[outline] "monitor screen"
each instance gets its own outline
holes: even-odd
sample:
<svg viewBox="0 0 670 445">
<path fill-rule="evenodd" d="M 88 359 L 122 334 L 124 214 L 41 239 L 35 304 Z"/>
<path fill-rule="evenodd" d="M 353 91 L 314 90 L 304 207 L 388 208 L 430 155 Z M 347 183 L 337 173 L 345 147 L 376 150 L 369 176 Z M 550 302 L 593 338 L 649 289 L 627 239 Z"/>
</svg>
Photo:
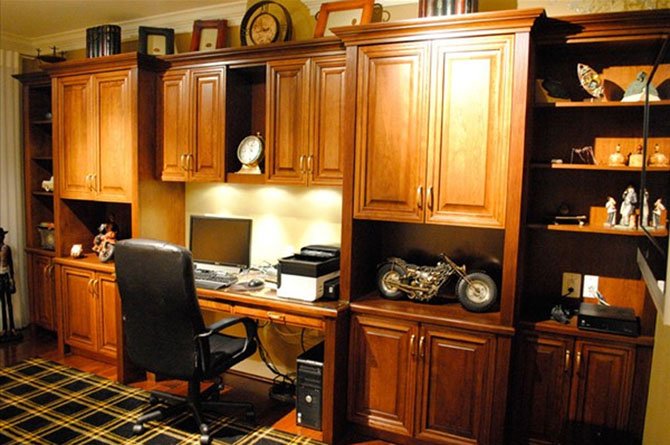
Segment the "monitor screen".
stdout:
<svg viewBox="0 0 670 445">
<path fill-rule="evenodd" d="M 192 253 L 194 262 L 230 266 L 249 267 L 250 263 L 251 237 L 251 229 L 252 221 L 248 219 L 240 219 L 202 216 L 191 216 L 190 227 L 190 249 Z"/>
</svg>

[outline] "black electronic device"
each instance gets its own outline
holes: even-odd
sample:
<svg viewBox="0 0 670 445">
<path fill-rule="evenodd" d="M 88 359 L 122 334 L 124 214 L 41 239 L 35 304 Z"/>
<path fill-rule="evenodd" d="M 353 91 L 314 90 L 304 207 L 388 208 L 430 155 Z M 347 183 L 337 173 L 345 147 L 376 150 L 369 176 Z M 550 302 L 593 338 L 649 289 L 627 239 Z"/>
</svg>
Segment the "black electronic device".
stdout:
<svg viewBox="0 0 670 445">
<path fill-rule="evenodd" d="M 585 303 L 581 303 L 578 314 L 577 325 L 579 329 L 589 330 L 614 334 L 630 336 L 639 336 L 639 322 L 632 308 L 625 307 L 609 306 L 597 304 Z"/>
<path fill-rule="evenodd" d="M 322 393 L 323 369 L 324 343 L 321 342 L 300 355 L 297 359 L 297 370 L 296 421 L 298 425 L 320 431 L 322 423 Z"/>
<path fill-rule="evenodd" d="M 190 221 L 190 242 L 189 247 L 192 253 L 194 263 L 198 269 L 212 270 L 236 273 L 250 265 L 251 237 L 252 220 L 248 219 L 228 218 L 192 215 Z"/>
<path fill-rule="evenodd" d="M 335 258 L 340 256 L 340 246 L 322 245 L 307 245 L 309 246 L 302 247 L 300 251 L 300 255 L 308 257 L 313 257 L 317 258 L 326 259 Z"/>
<path fill-rule="evenodd" d="M 324 293 L 322 299 L 329 300 L 338 300 L 339 296 L 339 291 L 340 287 L 339 282 L 339 276 L 324 282 Z"/>
</svg>

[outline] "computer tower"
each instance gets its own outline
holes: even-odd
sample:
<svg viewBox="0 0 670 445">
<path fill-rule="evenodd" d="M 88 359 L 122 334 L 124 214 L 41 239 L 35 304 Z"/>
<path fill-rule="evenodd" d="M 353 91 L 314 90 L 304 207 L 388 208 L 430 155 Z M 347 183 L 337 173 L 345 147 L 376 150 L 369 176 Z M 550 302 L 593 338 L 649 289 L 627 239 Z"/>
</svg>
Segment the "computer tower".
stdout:
<svg viewBox="0 0 670 445">
<path fill-rule="evenodd" d="M 297 358 L 297 372 L 296 417 L 297 424 L 301 426 L 320 431 L 322 423 L 322 393 L 323 371 L 324 342 L 322 342 L 303 353 Z"/>
</svg>

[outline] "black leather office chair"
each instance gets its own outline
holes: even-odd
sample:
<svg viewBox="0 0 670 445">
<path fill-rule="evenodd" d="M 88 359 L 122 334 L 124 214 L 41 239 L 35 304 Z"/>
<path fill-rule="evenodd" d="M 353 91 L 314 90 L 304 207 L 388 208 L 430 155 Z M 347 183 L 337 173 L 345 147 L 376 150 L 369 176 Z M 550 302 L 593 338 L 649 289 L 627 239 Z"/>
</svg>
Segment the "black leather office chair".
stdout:
<svg viewBox="0 0 670 445">
<path fill-rule="evenodd" d="M 188 249 L 164 242 L 142 239 L 130 239 L 117 242 L 115 249 L 115 259 L 117 279 L 122 305 L 123 330 L 127 354 L 132 363 L 143 369 L 164 377 L 188 381 L 188 397 L 180 397 L 156 391 L 152 392 L 151 405 L 164 402 L 169 408 L 159 407 L 141 416 L 132 429 L 137 434 L 144 431 L 144 424 L 151 420 L 165 418 L 189 409 L 199 426 L 202 444 L 208 444 L 211 440 L 208 427 L 202 414 L 203 410 L 230 406 L 244 409 L 248 419 L 253 419 L 253 407 L 250 403 L 218 401 L 219 392 L 222 387 L 221 374 L 232 366 L 253 354 L 257 347 L 255 322 L 248 318 L 237 317 L 225 318 L 206 328 L 199 308 L 194 283 L 192 257 Z M 218 333 L 223 329 L 236 324 L 243 324 L 246 330 L 246 338 L 240 338 Z M 213 380 L 214 384 L 201 392 L 200 383 L 205 380 Z"/>
</svg>

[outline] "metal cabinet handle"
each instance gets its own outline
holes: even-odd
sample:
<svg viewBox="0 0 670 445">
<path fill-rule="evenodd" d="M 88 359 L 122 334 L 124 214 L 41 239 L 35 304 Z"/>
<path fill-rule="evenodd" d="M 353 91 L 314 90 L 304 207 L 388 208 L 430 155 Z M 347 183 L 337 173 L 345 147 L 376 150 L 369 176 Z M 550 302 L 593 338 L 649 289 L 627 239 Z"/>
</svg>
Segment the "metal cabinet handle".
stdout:
<svg viewBox="0 0 670 445">
<path fill-rule="evenodd" d="M 97 189 L 96 184 L 96 182 L 97 174 L 91 174 L 91 190 L 94 191 Z"/>
<path fill-rule="evenodd" d="M 188 171 L 193 171 L 193 154 L 188 154 L 187 157 L 187 167 Z"/>
<path fill-rule="evenodd" d="M 565 353 L 565 357 L 564 372 L 568 372 L 570 364 L 571 355 L 571 351 L 570 350 L 566 350 Z"/>
<path fill-rule="evenodd" d="M 299 159 L 299 168 L 300 172 L 304 173 L 305 171 L 305 156 L 303 155 L 301 155 Z"/>
<path fill-rule="evenodd" d="M 576 355 L 576 359 L 575 363 L 576 371 L 579 373 L 581 370 L 581 352 L 577 352 Z"/>
<path fill-rule="evenodd" d="M 410 338 L 410 353 L 413 358 L 416 354 L 415 347 L 414 349 L 415 339 L 416 336 L 413 333 Z"/>
<path fill-rule="evenodd" d="M 425 355 L 424 348 L 425 336 L 421 336 L 420 340 L 419 341 L 419 348 L 420 358 L 422 358 L 423 359 Z"/>
<path fill-rule="evenodd" d="M 311 173 L 313 170 L 313 155 L 309 155 L 308 157 L 307 155 L 307 171 Z"/>
<path fill-rule="evenodd" d="M 181 166 L 182 170 L 186 170 L 186 164 L 185 160 L 187 155 L 186 154 L 182 154 L 180 157 L 180 168 Z"/>
<path fill-rule="evenodd" d="M 93 279 L 89 279 L 87 286 L 87 290 L 89 294 L 93 297 L 94 295 L 92 288 L 94 280 Z"/>
<path fill-rule="evenodd" d="M 427 196 L 428 194 L 427 201 L 428 209 L 432 211 L 433 209 L 433 188 L 431 185 L 427 190 Z"/>
<path fill-rule="evenodd" d="M 278 322 L 284 323 L 285 321 L 286 315 L 282 313 L 273 312 L 268 310 L 267 314 L 268 318 L 273 321 Z"/>
<path fill-rule="evenodd" d="M 417 189 L 417 204 L 419 209 L 423 209 L 423 186 L 419 186 Z"/>
</svg>

